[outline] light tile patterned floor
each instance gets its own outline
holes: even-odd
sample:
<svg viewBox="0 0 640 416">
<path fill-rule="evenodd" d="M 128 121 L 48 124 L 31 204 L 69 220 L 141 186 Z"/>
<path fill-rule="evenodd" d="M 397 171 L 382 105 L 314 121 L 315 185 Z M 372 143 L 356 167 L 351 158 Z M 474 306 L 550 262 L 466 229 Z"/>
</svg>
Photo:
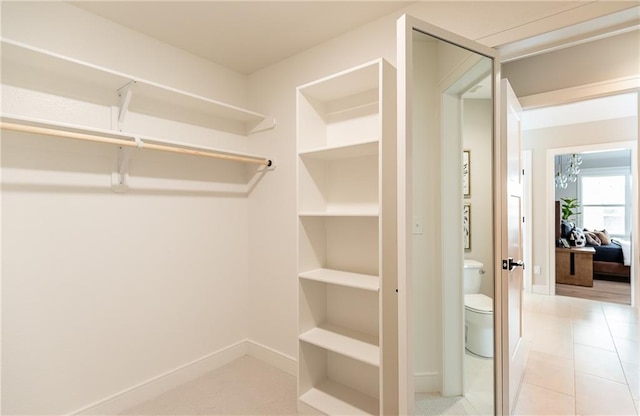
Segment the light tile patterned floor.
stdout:
<svg viewBox="0 0 640 416">
<path fill-rule="evenodd" d="M 524 334 L 526 343 L 530 348 L 522 386 L 514 413 L 518 415 L 637 415 L 640 396 L 640 354 L 638 342 L 638 310 L 624 305 L 559 296 L 526 295 L 524 302 Z"/>
</svg>

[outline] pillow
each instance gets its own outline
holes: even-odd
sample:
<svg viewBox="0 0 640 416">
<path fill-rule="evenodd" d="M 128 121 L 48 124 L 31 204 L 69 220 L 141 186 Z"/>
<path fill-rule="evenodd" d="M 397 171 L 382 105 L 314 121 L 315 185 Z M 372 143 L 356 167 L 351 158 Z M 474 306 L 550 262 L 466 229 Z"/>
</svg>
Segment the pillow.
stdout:
<svg viewBox="0 0 640 416">
<path fill-rule="evenodd" d="M 605 228 L 604 230 L 599 231 L 597 230 L 593 232 L 598 236 L 600 240 L 602 245 L 607 245 L 611 243 L 611 240 L 609 235 Z"/>
<path fill-rule="evenodd" d="M 574 228 L 574 224 L 566 220 L 561 220 L 561 237 L 564 238 L 569 238 L 572 230 Z"/>
<path fill-rule="evenodd" d="M 585 233 L 586 240 L 588 245 L 595 246 L 599 246 L 601 245 L 601 241 L 597 235 L 593 232 L 587 231 L 585 229 L 584 235 Z"/>
<path fill-rule="evenodd" d="M 578 228 L 574 228 L 571 233 L 576 247 L 584 247 L 586 244 L 586 240 L 587 242 L 585 235 L 582 230 Z"/>
</svg>

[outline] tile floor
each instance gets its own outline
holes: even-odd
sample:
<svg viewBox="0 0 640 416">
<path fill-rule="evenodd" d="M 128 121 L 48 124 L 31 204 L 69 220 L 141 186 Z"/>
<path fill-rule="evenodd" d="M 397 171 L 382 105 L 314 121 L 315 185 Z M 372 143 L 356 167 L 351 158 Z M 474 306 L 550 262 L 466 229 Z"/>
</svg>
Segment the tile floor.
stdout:
<svg viewBox="0 0 640 416">
<path fill-rule="evenodd" d="M 524 334 L 528 355 L 523 382 L 514 413 L 518 415 L 637 415 L 640 402 L 640 359 L 637 309 L 622 305 L 561 296 L 526 295 L 524 301 Z"/>
</svg>

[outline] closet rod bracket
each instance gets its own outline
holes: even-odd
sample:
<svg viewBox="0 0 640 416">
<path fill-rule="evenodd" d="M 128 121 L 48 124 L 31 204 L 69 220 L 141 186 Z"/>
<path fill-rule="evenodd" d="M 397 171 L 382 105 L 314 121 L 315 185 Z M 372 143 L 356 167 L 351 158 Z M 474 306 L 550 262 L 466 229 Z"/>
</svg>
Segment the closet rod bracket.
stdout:
<svg viewBox="0 0 640 416">
<path fill-rule="evenodd" d="M 125 118 L 128 112 L 130 103 L 133 96 L 133 94 L 137 81 L 133 80 L 128 83 L 122 87 L 117 90 L 118 98 L 119 111 L 118 120 L 118 131 L 123 131 L 123 127 Z"/>
<path fill-rule="evenodd" d="M 117 168 L 115 172 L 112 172 L 112 182 L 111 186 L 113 191 L 117 193 L 124 193 L 128 191 L 129 187 L 128 181 L 129 177 L 129 164 L 131 153 L 132 148 L 124 148 L 119 145 L 117 153 Z"/>
</svg>

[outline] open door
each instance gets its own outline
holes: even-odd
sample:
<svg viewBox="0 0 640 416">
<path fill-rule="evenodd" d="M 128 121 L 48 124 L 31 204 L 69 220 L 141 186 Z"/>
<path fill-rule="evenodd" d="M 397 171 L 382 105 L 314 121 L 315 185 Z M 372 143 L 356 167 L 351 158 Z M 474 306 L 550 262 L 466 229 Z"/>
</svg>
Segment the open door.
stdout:
<svg viewBox="0 0 640 416">
<path fill-rule="evenodd" d="M 497 195 L 504 210 L 498 220 L 501 225 L 501 246 L 499 251 L 502 255 L 502 331 L 503 399 L 503 414 L 509 414 L 513 412 L 522 381 L 525 361 L 525 349 L 523 341 L 522 317 L 524 281 L 524 270 L 522 243 L 523 211 L 523 173 L 521 157 L 521 116 L 522 110 L 517 98 L 508 81 L 504 78 L 501 82 L 501 134 L 502 142 L 500 148 L 504 155 L 500 159 L 503 173 L 498 179 L 501 192 Z"/>
<path fill-rule="evenodd" d="M 499 111 L 500 65 L 495 50 L 406 15 L 398 19 L 398 284 L 399 414 L 429 413 L 429 409 L 416 409 L 418 393 L 422 392 L 469 399 L 465 378 L 467 358 L 474 352 L 468 346 L 469 327 L 463 278 L 465 259 L 473 249 L 490 247 L 491 251 L 485 263 L 492 288 L 484 293 L 489 299 L 489 309 L 474 310 L 489 319 L 493 336 L 489 335 L 490 352 L 482 357 L 490 364 L 489 378 L 484 385 L 490 395 L 482 414 L 502 413 L 509 408 L 509 375 L 504 373 L 502 334 L 507 334 L 508 314 L 502 312 L 509 293 L 503 289 L 502 247 L 508 245 L 501 223 L 507 212 L 507 201 L 501 179 L 507 164 L 506 144 L 500 137 Z M 456 124 L 469 113 L 461 104 L 468 92 L 477 90 L 483 84 L 487 89 L 489 102 L 484 125 L 487 130 L 486 156 L 473 152 L 472 170 L 487 162 L 488 177 L 481 185 L 488 185 L 489 191 L 474 186 L 470 196 L 463 189 L 464 122 Z M 468 248 L 468 206 L 472 206 L 471 226 L 490 225 L 487 236 Z M 487 217 L 481 217 L 478 202 L 481 196 L 488 196 Z"/>
</svg>

